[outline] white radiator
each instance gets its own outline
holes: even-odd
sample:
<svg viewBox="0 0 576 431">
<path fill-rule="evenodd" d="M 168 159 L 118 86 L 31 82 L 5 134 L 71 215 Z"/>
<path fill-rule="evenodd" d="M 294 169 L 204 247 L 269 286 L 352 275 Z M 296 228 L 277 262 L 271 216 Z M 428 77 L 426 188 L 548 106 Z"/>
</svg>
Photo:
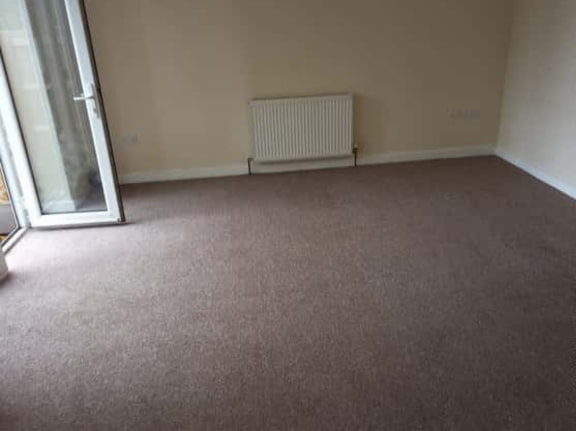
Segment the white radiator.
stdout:
<svg viewBox="0 0 576 431">
<path fill-rule="evenodd" d="M 289 161 L 347 156 L 351 156 L 353 152 L 353 99 L 351 95 L 327 96 L 255 100 L 250 102 L 253 140 L 252 145 L 252 159 L 257 162 Z"/>
</svg>

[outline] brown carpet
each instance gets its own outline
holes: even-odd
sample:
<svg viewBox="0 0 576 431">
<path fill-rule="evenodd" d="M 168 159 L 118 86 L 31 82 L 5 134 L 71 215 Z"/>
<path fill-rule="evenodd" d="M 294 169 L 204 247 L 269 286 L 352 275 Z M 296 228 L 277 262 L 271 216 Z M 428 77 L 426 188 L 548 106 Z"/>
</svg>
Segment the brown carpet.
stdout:
<svg viewBox="0 0 576 431">
<path fill-rule="evenodd" d="M 0 430 L 506 430 L 576 430 L 574 386 L 576 255 L 576 203 L 494 157 L 312 172 L 131 186 L 124 189 L 127 214 L 132 223 L 126 226 L 29 233 L 8 257 L 13 276 L 0 287 Z"/>
</svg>

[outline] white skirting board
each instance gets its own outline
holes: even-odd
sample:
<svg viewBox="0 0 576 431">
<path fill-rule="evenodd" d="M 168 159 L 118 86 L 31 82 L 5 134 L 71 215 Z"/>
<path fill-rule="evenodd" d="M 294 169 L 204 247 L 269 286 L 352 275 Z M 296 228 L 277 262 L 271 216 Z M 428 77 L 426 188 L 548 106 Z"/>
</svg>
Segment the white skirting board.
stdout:
<svg viewBox="0 0 576 431">
<path fill-rule="evenodd" d="M 417 161 L 445 159 L 485 156 L 495 155 L 495 148 L 491 146 L 472 146 L 470 147 L 460 147 L 425 150 L 408 151 L 390 152 L 381 154 L 364 156 L 359 158 L 358 165 L 365 165 L 395 163 Z"/>
<path fill-rule="evenodd" d="M 130 184 L 156 182 L 209 178 L 245 175 L 248 173 L 247 164 L 235 164 L 233 165 L 227 165 L 212 167 L 206 167 L 185 169 L 161 171 L 120 175 L 119 179 L 121 184 Z"/>
<path fill-rule="evenodd" d="M 496 154 L 497 156 L 520 169 L 539 180 L 576 200 L 576 188 L 572 187 L 561 180 L 545 173 L 539 169 L 500 149 L 496 149 Z"/>
<path fill-rule="evenodd" d="M 392 152 L 375 155 L 359 156 L 357 165 L 367 165 L 430 160 L 494 155 L 494 147 L 488 146 L 472 146 L 414 151 Z M 155 182 L 207 178 L 245 175 L 249 174 L 247 164 L 230 165 L 163 171 L 144 173 L 135 173 L 120 176 L 120 183 L 125 184 Z M 349 158 L 282 163 L 258 164 L 253 164 L 253 173 L 272 173 L 318 169 L 353 166 L 353 157 Z"/>
</svg>

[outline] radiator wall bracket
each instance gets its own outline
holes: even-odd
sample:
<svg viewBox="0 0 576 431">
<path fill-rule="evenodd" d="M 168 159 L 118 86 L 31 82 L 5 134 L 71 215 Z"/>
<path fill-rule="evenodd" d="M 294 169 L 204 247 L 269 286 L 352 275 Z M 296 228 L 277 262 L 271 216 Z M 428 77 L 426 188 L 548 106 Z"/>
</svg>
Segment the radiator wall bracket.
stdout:
<svg viewBox="0 0 576 431">
<path fill-rule="evenodd" d="M 355 146 L 354 147 L 352 152 L 353 162 L 353 167 L 358 167 L 358 154 L 359 148 Z M 247 160 L 247 165 L 248 175 L 252 175 L 254 174 L 252 168 L 252 167 L 254 160 L 252 157 L 248 157 Z"/>
</svg>

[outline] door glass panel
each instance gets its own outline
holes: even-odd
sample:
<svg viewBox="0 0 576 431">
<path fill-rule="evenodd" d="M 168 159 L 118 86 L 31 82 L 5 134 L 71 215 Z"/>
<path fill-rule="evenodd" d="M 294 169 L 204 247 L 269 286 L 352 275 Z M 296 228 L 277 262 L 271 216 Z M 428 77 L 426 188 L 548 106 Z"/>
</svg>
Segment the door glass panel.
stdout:
<svg viewBox="0 0 576 431">
<path fill-rule="evenodd" d="M 81 96 L 83 92 L 64 0 L 0 0 L 0 45 L 23 135 L 42 213 L 51 214 L 103 211 L 107 210 L 88 114 L 86 101 L 81 100 L 75 101 L 73 96 Z"/>
<path fill-rule="evenodd" d="M 7 237 L 19 228 L 19 224 L 12 206 L 12 200 L 5 180 L 3 167 L 2 165 L 2 161 L 0 161 L 0 242 L 4 242 Z"/>
</svg>

